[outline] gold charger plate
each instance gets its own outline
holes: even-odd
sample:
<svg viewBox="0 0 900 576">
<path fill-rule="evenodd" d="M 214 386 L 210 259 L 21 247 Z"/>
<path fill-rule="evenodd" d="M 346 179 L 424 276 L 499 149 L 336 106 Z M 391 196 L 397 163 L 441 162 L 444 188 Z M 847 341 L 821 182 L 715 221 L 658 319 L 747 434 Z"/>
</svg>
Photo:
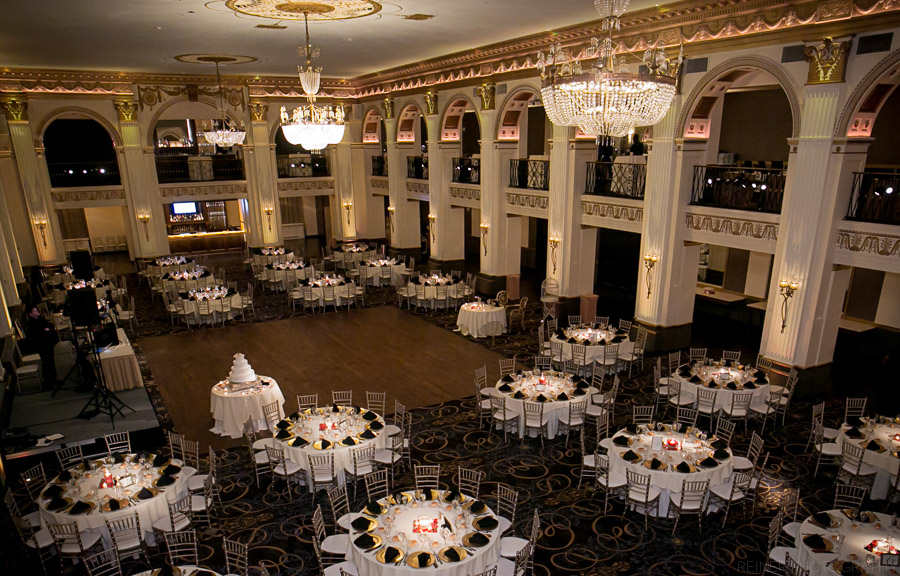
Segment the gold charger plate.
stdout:
<svg viewBox="0 0 900 576">
<path fill-rule="evenodd" d="M 120 505 L 119 511 L 120 510 L 130 506 L 130 502 L 126 499 L 117 499 Z M 102 512 L 112 512 L 109 505 L 109 501 L 105 501 L 101 504 L 100 508 Z"/>
<path fill-rule="evenodd" d="M 294 433 L 289 431 L 290 430 L 285 430 L 288 434 L 288 436 L 279 438 L 277 436 L 273 436 L 273 438 L 282 442 L 287 442 L 294 438 L 295 434 Z"/>
<path fill-rule="evenodd" d="M 67 497 L 61 497 L 66 503 L 66 505 L 60 508 L 51 511 L 48 506 L 47 510 L 51 512 L 58 513 L 66 511 L 75 502 L 71 498 Z"/>
<path fill-rule="evenodd" d="M 850 519 L 857 522 L 870 523 L 877 521 L 877 516 L 873 512 L 869 511 L 862 511 L 859 513 L 859 517 L 855 517 L 853 509 L 844 509 L 843 513 Z"/>
<path fill-rule="evenodd" d="M 689 466 L 690 470 L 689 472 L 681 472 L 681 470 L 678 470 L 677 465 L 672 466 L 672 470 L 677 472 L 684 473 L 693 473 L 697 471 L 696 465 L 695 467 L 693 464 L 686 464 Z"/>
<path fill-rule="evenodd" d="M 499 525 L 499 520 L 492 516 L 482 516 L 472 522 L 473 527 L 480 531 L 491 531 L 496 529 Z M 481 525 L 482 522 L 492 520 L 493 520 L 496 525 L 489 528 L 483 528 Z"/>
<path fill-rule="evenodd" d="M 144 501 L 152 499 L 152 497 L 145 499 L 140 499 L 138 496 L 141 490 L 145 488 L 153 494 L 153 497 L 157 496 L 159 494 L 159 490 L 154 486 L 149 487 L 139 488 L 133 492 L 133 496 L 136 500 L 140 501 Z"/>
<path fill-rule="evenodd" d="M 835 560 L 832 564 L 832 568 L 836 573 L 841 574 L 843 571 L 843 567 L 846 561 L 839 560 Z M 861 576 L 868 576 L 868 572 L 864 569 L 858 564 L 855 565 L 859 570 Z M 850 562 L 852 564 L 856 564 L 851 562 Z"/>
<path fill-rule="evenodd" d="M 405 492 L 398 493 L 403 497 L 404 501 L 399 503 L 396 498 L 395 499 L 396 494 L 392 494 L 387 497 L 387 502 L 392 505 L 401 505 L 409 503 L 412 497 L 409 493 Z"/>
<path fill-rule="evenodd" d="M 390 561 L 391 564 L 397 563 L 402 561 L 406 556 L 404 552 L 399 548 L 392 546 L 386 546 L 378 551 L 375 555 L 376 560 L 382 564 L 386 564 L 388 563 L 385 559 L 388 549 L 393 549 L 400 553 L 395 559 Z"/>
<path fill-rule="evenodd" d="M 461 561 L 467 557 L 467 553 L 465 549 L 461 547 L 457 546 L 448 546 L 438 551 L 438 556 L 442 562 L 447 562 L 451 563 Z M 453 560 L 447 557 L 446 554 L 450 550 L 455 550 L 459 556 L 459 560 Z"/>
<path fill-rule="evenodd" d="M 884 445 L 883 445 L 877 440 L 871 440 L 874 441 L 877 445 L 878 443 L 879 449 L 877 450 L 872 450 L 870 449 L 866 446 L 862 446 L 865 450 L 870 452 L 874 452 L 878 454 L 884 453 L 887 449 Z"/>
<path fill-rule="evenodd" d="M 435 563 L 435 559 L 434 555 L 430 552 L 415 552 L 407 557 L 406 562 L 410 567 L 417 568 L 426 568 L 431 566 Z M 424 565 L 420 565 L 420 554 L 428 554 L 428 559 Z"/>
<path fill-rule="evenodd" d="M 359 533 L 366 532 L 370 532 L 374 530 L 378 527 L 378 522 L 374 518 L 370 518 L 366 516 L 360 516 L 352 522 L 356 522 L 359 518 L 363 518 L 369 522 L 369 526 L 365 529 L 361 530 L 356 528 L 351 525 L 353 531 Z"/>
<path fill-rule="evenodd" d="M 826 535 L 821 535 L 825 544 L 824 549 L 819 549 L 813 548 L 808 546 L 812 552 L 817 553 L 826 553 L 831 552 L 834 548 L 834 542 L 829 538 L 823 537 Z M 801 536 L 801 542 L 803 542 L 806 537 L 814 535 L 812 534 L 805 534 Z"/>
<path fill-rule="evenodd" d="M 621 444 L 613 440 L 612 444 L 615 446 L 622 447 L 630 447 L 634 444 L 634 439 L 626 436 L 627 442 L 626 444 Z M 618 437 L 622 437 L 624 436 L 620 436 Z"/>
<path fill-rule="evenodd" d="M 78 503 L 76 502 L 69 507 L 65 509 L 66 513 L 71 515 L 75 515 L 79 516 L 86 515 L 94 511 L 97 506 L 96 503 L 87 501 L 87 502 L 81 500 L 90 507 L 82 512 L 77 513 L 71 512 L 71 507 Z"/>
<path fill-rule="evenodd" d="M 350 436 L 350 437 L 352 441 L 352 445 L 344 443 L 344 440 L 346 440 L 346 438 L 337 443 L 337 445 L 344 447 L 348 447 L 355 446 L 361 443 L 363 441 L 359 439 L 360 438 L 354 436 Z"/>
<path fill-rule="evenodd" d="M 334 447 L 334 443 L 330 443 L 332 444 L 327 448 L 323 448 L 322 441 L 321 439 L 312 443 L 313 448 L 318 450 L 329 449 L 333 448 Z"/>
<path fill-rule="evenodd" d="M 448 503 L 456 500 L 460 502 L 460 503 L 464 503 L 468 500 L 464 494 L 458 493 L 456 499 L 449 499 L 450 493 L 449 491 L 445 491 L 444 495 L 441 500 Z"/>
<path fill-rule="evenodd" d="M 645 467 L 650 470 L 661 471 L 666 471 L 668 467 L 668 464 L 664 462 L 661 462 L 661 466 L 658 468 L 652 468 L 652 460 L 648 460 L 643 463 L 644 467 Z"/>
<path fill-rule="evenodd" d="M 373 540 L 373 545 L 367 548 L 364 548 L 366 550 L 373 550 L 379 547 L 383 542 L 382 537 L 376 534 L 369 534 Z M 356 537 L 352 540 L 355 546 Z"/>
</svg>

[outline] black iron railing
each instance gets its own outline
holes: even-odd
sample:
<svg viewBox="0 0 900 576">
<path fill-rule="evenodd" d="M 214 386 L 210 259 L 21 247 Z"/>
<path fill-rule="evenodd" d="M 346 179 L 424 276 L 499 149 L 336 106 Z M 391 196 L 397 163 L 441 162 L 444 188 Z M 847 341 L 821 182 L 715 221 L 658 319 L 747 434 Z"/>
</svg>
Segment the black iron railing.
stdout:
<svg viewBox="0 0 900 576">
<path fill-rule="evenodd" d="M 167 157 L 156 157 L 156 168 L 159 183 L 165 183 L 203 181 L 241 180 L 245 178 L 244 173 L 243 160 L 233 155 L 214 155 L 202 157 L 179 156 Z M 199 160 L 188 160 L 195 157 Z"/>
<path fill-rule="evenodd" d="M 473 158 L 452 158 L 452 181 L 457 183 L 480 184 L 480 160 Z"/>
<path fill-rule="evenodd" d="M 387 161 L 385 156 L 372 156 L 372 175 L 377 176 L 388 177 L 388 168 Z"/>
<path fill-rule="evenodd" d="M 510 159 L 510 180 L 509 187 L 514 188 L 549 190 L 549 161 L 541 160 Z"/>
<path fill-rule="evenodd" d="M 407 177 L 413 179 L 428 180 L 428 158 L 424 156 L 409 156 L 407 159 Z"/>
<path fill-rule="evenodd" d="M 691 204 L 731 209 L 772 213 L 780 213 L 783 201 L 786 169 L 752 168 L 743 168 L 732 166 L 709 165 L 707 166 L 695 166 Z"/>
<path fill-rule="evenodd" d="M 633 198 L 642 200 L 644 196 L 646 172 L 646 164 L 615 163 L 609 162 L 588 162 L 585 189 L 585 194 Z"/>
<path fill-rule="evenodd" d="M 299 155 L 299 157 L 294 155 L 278 155 L 276 159 L 278 178 L 319 177 L 326 177 L 330 176 L 328 160 L 324 155 Z"/>
<path fill-rule="evenodd" d="M 48 168 L 51 186 L 55 188 L 60 187 L 77 187 L 117 185 L 121 184 L 118 163 L 114 162 L 48 163 Z"/>
<path fill-rule="evenodd" d="M 892 224 L 900 224 L 900 202 L 896 199 L 900 191 L 900 174 L 865 172 L 855 172 L 850 202 L 846 219 L 851 220 Z"/>
</svg>

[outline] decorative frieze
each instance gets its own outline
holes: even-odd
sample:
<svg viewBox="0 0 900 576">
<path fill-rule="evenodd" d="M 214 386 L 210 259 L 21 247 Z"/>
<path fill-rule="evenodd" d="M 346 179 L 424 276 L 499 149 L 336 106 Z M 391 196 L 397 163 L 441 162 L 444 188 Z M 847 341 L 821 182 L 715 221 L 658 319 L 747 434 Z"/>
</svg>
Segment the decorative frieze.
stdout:
<svg viewBox="0 0 900 576">
<path fill-rule="evenodd" d="M 544 211 L 549 210 L 549 196 L 545 195 L 537 195 L 511 192 L 507 192 L 507 204 L 511 207 L 519 207 Z"/>
<path fill-rule="evenodd" d="M 414 199 L 422 199 L 427 200 L 430 192 L 429 185 L 427 182 L 418 182 L 406 181 L 408 195 Z"/>
<path fill-rule="evenodd" d="M 287 180 L 279 180 L 277 186 L 280 195 L 289 195 L 292 193 L 302 195 L 329 195 L 334 192 L 334 182 L 333 178 L 303 178 L 305 179 Z"/>
<path fill-rule="evenodd" d="M 861 232 L 846 230 L 838 230 L 837 246 L 838 250 L 844 250 L 855 253 L 874 255 L 885 257 L 900 257 L 900 236 L 880 233 Z"/>
<path fill-rule="evenodd" d="M 165 185 L 161 186 L 159 191 L 160 197 L 164 199 L 182 197 L 192 197 L 227 196 L 246 195 L 247 191 L 246 183 L 211 183 L 203 184 Z"/>
<path fill-rule="evenodd" d="M 51 189 L 51 196 L 55 204 L 79 202 L 86 203 L 93 202 L 126 201 L 125 191 L 123 187 L 104 187 L 100 188 L 83 188 L 61 189 Z"/>
<path fill-rule="evenodd" d="M 767 240 L 776 241 L 778 233 L 778 223 L 724 216 L 715 216 L 686 213 L 686 224 L 689 229 L 695 231 L 749 238 L 759 240 Z"/>
<path fill-rule="evenodd" d="M 639 223 L 643 220 L 643 208 L 600 202 L 582 201 L 582 211 L 583 215 L 607 219 Z"/>
<path fill-rule="evenodd" d="M 454 199 L 469 201 L 480 202 L 481 198 L 481 193 L 480 188 L 466 188 L 454 186 L 449 187 L 449 196 Z"/>
</svg>

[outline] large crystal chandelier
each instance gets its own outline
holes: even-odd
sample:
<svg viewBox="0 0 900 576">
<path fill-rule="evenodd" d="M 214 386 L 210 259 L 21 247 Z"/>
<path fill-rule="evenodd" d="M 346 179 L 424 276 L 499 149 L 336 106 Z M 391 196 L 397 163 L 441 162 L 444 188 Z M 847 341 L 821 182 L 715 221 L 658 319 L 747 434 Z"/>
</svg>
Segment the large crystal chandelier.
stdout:
<svg viewBox="0 0 900 576">
<path fill-rule="evenodd" d="M 224 103 L 224 93 L 219 68 L 219 63 L 225 59 L 214 59 L 216 67 L 216 72 L 219 94 L 220 106 L 222 115 L 221 124 L 214 125 L 212 129 L 201 133 L 204 138 L 208 143 L 224 148 L 229 148 L 236 144 L 239 145 L 243 143 L 246 134 L 244 130 L 237 130 L 227 118 Z"/>
<path fill-rule="evenodd" d="M 338 143 L 344 138 L 345 122 L 343 106 L 315 105 L 316 95 L 319 91 L 321 76 L 321 67 L 312 67 L 312 61 L 318 57 L 318 49 L 313 49 L 310 41 L 307 16 L 304 12 L 304 20 L 306 28 L 306 45 L 300 49 L 301 57 L 305 57 L 305 66 L 298 66 L 298 73 L 302 88 L 308 101 L 307 105 L 296 107 L 289 116 L 284 106 L 280 111 L 283 135 L 291 144 L 298 145 L 311 152 L 318 153 L 329 145 Z"/>
<path fill-rule="evenodd" d="M 642 63 L 645 70 L 636 73 L 628 71 L 624 58 L 616 55 L 617 48 L 612 39 L 612 32 L 620 30 L 620 17 L 628 6 L 628 0 L 593 0 L 602 20 L 602 29 L 609 34 L 602 42 L 595 39 L 585 53 L 589 57 L 598 57 L 592 72 L 585 73 L 576 59 L 558 43 L 551 47 L 546 57 L 542 52 L 538 56 L 538 65 L 542 79 L 542 97 L 547 115 L 555 125 L 577 126 L 583 133 L 596 136 L 624 136 L 633 131 L 636 126 L 651 126 L 659 122 L 668 111 L 675 93 L 676 79 L 681 61 L 681 55 L 676 63 L 670 63 L 662 49 L 652 47 L 644 52 Z"/>
</svg>

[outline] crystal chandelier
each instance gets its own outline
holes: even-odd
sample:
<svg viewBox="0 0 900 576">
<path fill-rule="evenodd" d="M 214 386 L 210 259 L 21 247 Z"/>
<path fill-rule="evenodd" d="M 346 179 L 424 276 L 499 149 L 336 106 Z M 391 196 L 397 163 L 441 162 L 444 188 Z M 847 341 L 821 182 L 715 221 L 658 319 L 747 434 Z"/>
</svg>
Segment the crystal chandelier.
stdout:
<svg viewBox="0 0 900 576">
<path fill-rule="evenodd" d="M 312 67 L 312 61 L 318 57 L 318 49 L 313 49 L 310 41 L 307 16 L 304 12 L 304 20 L 306 28 L 306 45 L 300 49 L 300 55 L 305 58 L 305 66 L 298 66 L 298 73 L 302 88 L 309 104 L 296 107 L 289 116 L 284 106 L 280 111 L 283 135 L 292 144 L 299 145 L 313 153 L 318 153 L 329 145 L 339 143 L 343 138 L 346 123 L 343 106 L 315 105 L 316 95 L 319 91 L 321 76 L 321 67 Z"/>
<path fill-rule="evenodd" d="M 229 148 L 236 144 L 242 144 L 246 134 L 244 130 L 236 130 L 228 120 L 226 115 L 224 103 L 224 93 L 219 68 L 220 59 L 214 59 L 216 67 L 216 73 L 219 92 L 220 106 L 222 115 L 221 124 L 217 127 L 214 120 L 214 125 L 212 129 L 201 133 L 204 138 L 208 143 L 224 148 Z"/>
<path fill-rule="evenodd" d="M 557 43 L 549 51 L 547 56 L 539 52 L 538 65 L 542 79 L 542 97 L 547 115 L 555 125 L 577 126 L 583 133 L 596 136 L 626 136 L 637 126 L 653 126 L 664 117 L 670 106 L 675 93 L 677 76 L 681 62 L 680 54 L 677 63 L 670 63 L 662 49 L 652 48 L 645 51 L 642 60 L 645 71 L 634 73 L 628 71 L 623 57 L 617 57 L 612 32 L 620 30 L 620 17 L 628 6 L 628 0 L 594 0 L 595 7 L 602 19 L 602 29 L 609 34 L 601 43 L 595 38 L 586 52 L 588 57 L 598 56 L 592 72 L 584 73 L 579 63 Z"/>
</svg>

